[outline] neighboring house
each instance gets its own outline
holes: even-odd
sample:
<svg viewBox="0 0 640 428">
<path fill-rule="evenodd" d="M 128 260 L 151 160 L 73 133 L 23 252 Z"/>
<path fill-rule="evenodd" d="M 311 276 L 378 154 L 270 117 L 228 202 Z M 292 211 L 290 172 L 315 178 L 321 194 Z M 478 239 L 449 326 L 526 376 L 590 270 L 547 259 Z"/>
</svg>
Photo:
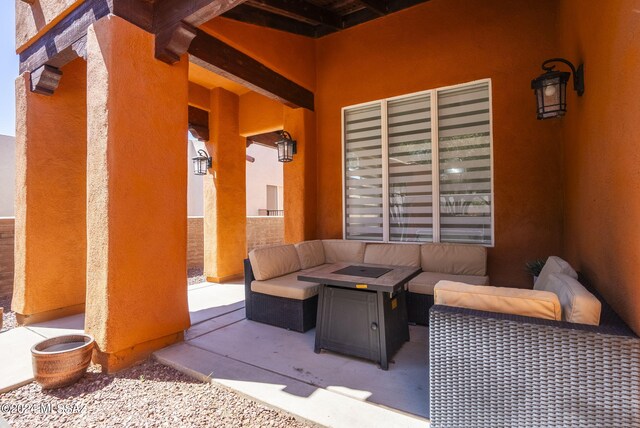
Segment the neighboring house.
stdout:
<svg viewBox="0 0 640 428">
<path fill-rule="evenodd" d="M 247 216 L 267 215 L 267 209 L 271 212 L 278 210 L 283 210 L 283 164 L 278 162 L 276 150 L 271 148 L 256 144 L 252 144 L 247 149 L 247 155 L 255 158 L 255 162 L 246 162 L 246 208 Z M 278 214 L 283 215 L 279 211 Z"/>
<path fill-rule="evenodd" d="M 14 217 L 15 182 L 15 137 L 12 136 L 0 135 L 0 217 Z"/>
<path fill-rule="evenodd" d="M 247 155 L 256 160 L 252 162 L 246 162 L 246 216 L 252 216 L 267 215 L 267 211 L 282 215 L 283 205 L 283 164 L 278 162 L 276 150 L 257 144 L 251 144 L 246 151 Z M 197 176 L 192 173 L 192 158 L 197 156 L 197 151 L 204 148 L 204 143 L 196 140 L 190 140 L 189 151 L 188 204 L 188 215 L 192 217 L 203 216 L 203 184 L 201 176 Z"/>
</svg>

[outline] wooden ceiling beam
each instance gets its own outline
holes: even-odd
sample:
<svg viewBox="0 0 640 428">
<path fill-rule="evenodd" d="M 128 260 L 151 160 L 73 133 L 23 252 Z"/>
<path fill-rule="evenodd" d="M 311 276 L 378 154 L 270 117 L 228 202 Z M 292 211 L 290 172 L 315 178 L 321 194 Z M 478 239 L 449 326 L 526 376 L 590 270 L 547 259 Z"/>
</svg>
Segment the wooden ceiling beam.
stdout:
<svg viewBox="0 0 640 428">
<path fill-rule="evenodd" d="M 294 108 L 302 107 L 314 111 L 314 94 L 307 89 L 295 83 L 242 52 L 201 30 L 197 30 L 197 34 L 188 50 L 191 62 L 230 80 L 239 83 L 256 92 Z"/>
<path fill-rule="evenodd" d="M 209 141 L 209 112 L 205 110 L 192 106 L 188 106 L 188 128 L 192 135 L 200 141 Z"/>
<path fill-rule="evenodd" d="M 313 25 L 253 7 L 244 4 L 238 6 L 233 9 L 226 12 L 223 17 L 246 23 L 274 29 L 313 38 L 316 37 L 316 29 Z"/>
<path fill-rule="evenodd" d="M 249 5 L 268 11 L 275 12 L 294 19 L 302 20 L 317 25 L 325 25 L 336 30 L 342 29 L 341 17 L 337 14 L 326 9 L 315 5 L 304 0 L 251 0 Z"/>
<path fill-rule="evenodd" d="M 383 16 L 387 14 L 389 9 L 388 8 L 388 2 L 385 0 L 356 0 L 361 4 L 379 16 Z"/>
<path fill-rule="evenodd" d="M 153 31 L 156 35 L 155 52 L 156 58 L 171 64 L 178 62 L 181 56 L 187 52 L 189 46 L 196 34 L 195 28 L 233 8 L 246 0 L 157 0 L 154 8 Z"/>
</svg>

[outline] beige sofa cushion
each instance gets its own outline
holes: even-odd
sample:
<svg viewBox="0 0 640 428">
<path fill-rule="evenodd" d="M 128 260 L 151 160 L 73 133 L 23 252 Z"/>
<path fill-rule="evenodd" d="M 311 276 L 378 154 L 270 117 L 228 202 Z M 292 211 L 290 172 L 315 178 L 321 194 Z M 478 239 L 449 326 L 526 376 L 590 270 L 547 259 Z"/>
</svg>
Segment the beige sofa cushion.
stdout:
<svg viewBox="0 0 640 428">
<path fill-rule="evenodd" d="M 581 284 L 575 279 L 568 275 L 562 274 L 550 274 L 547 286 L 547 291 L 553 292 L 558 296 L 562 309 L 562 319 L 569 322 L 582 324 L 599 325 L 601 310 L 601 302 Z"/>
<path fill-rule="evenodd" d="M 325 263 L 324 247 L 322 241 L 318 240 L 306 241 L 295 244 L 296 251 L 297 251 L 301 266 L 301 269 L 306 269 L 320 265 Z"/>
<path fill-rule="evenodd" d="M 436 272 L 460 275 L 486 276 L 486 248 L 478 245 L 452 244 L 446 244 L 433 243 L 421 245 L 421 266 L 423 271 L 428 272 Z"/>
<path fill-rule="evenodd" d="M 547 260 L 533 288 L 536 290 L 547 291 L 547 286 L 549 282 L 550 275 L 558 273 L 564 274 L 576 279 L 578 276 L 574 269 L 565 261 L 559 257 L 555 256 L 550 256 Z"/>
<path fill-rule="evenodd" d="M 366 244 L 364 256 L 364 263 L 404 266 L 420 267 L 420 245 L 416 244 L 390 244 Z"/>
<path fill-rule="evenodd" d="M 325 257 L 325 263 L 349 262 L 360 263 L 364 262 L 365 242 L 344 240 L 322 240 L 323 244 Z"/>
<path fill-rule="evenodd" d="M 254 275 L 256 280 L 266 280 L 300 270 L 300 263 L 296 249 L 293 245 L 281 245 L 277 246 L 265 247 L 253 250 L 249 253 L 249 257 Z"/>
<path fill-rule="evenodd" d="M 493 312 L 533 317 L 552 320 L 562 320 L 561 307 L 558 297 L 553 293 L 546 291 L 485 286 L 476 286 L 448 281 L 441 281 L 434 287 L 434 300 L 435 304 L 445 305 Z"/>
<path fill-rule="evenodd" d="M 443 280 L 463 283 L 473 285 L 488 285 L 489 281 L 489 276 L 458 275 L 446 274 L 434 272 L 423 272 L 408 282 L 408 290 L 413 293 L 433 295 L 435 286 L 439 281 Z"/>
<path fill-rule="evenodd" d="M 318 294 L 319 284 L 305 281 L 301 281 L 297 280 L 298 272 L 293 273 L 263 281 L 257 280 L 252 281 L 250 289 L 254 292 L 266 294 L 273 296 L 299 300 L 305 300 Z"/>
</svg>

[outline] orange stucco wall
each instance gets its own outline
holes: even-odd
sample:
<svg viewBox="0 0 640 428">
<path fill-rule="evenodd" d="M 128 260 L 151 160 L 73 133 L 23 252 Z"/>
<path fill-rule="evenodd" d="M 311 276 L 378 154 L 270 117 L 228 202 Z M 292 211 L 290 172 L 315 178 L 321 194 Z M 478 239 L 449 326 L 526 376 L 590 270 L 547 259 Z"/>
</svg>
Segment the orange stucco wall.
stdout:
<svg viewBox="0 0 640 428">
<path fill-rule="evenodd" d="M 211 92 L 211 112 L 209 116 L 210 141 L 206 143 L 207 151 L 213 159 L 211 172 L 203 177 L 205 213 L 204 229 L 205 241 L 204 271 L 208 281 L 221 282 L 243 273 L 243 260 L 246 256 L 246 202 L 245 193 L 246 173 L 245 169 L 246 149 L 245 139 L 240 137 L 238 121 L 239 99 L 237 95 L 220 88 L 214 88 Z"/>
<path fill-rule="evenodd" d="M 317 234 L 316 225 L 316 142 L 315 113 L 305 109 L 293 109 L 286 107 L 284 113 L 284 127 L 297 141 L 297 152 L 294 156 L 293 161 L 283 165 L 284 200 L 284 240 L 288 243 L 295 243 L 306 240 L 315 239 Z"/>
<path fill-rule="evenodd" d="M 317 45 L 317 88 L 316 92 L 318 188 L 317 215 L 318 237 L 323 238 L 342 237 L 341 124 L 341 108 L 358 103 L 491 77 L 493 89 L 493 122 L 495 210 L 495 247 L 489 250 L 489 272 L 492 284 L 500 286 L 531 287 L 531 280 L 524 271 L 525 261 L 560 253 L 562 231 L 560 122 L 538 122 L 535 117 L 535 103 L 529 81 L 539 74 L 541 61 L 556 54 L 555 1 L 512 1 L 490 0 L 479 2 L 459 0 L 433 0 L 426 3 L 318 40 Z"/>
<path fill-rule="evenodd" d="M 224 18 L 216 18 L 203 25 L 201 29 L 219 38 L 225 42 L 249 55 L 280 74 L 312 91 L 315 91 L 316 79 L 315 43 L 313 39 L 267 28 L 242 23 Z"/>
<path fill-rule="evenodd" d="M 563 0 L 560 7 L 561 54 L 575 64 L 583 62 L 585 66 L 585 94 L 578 98 L 574 91 L 568 90 L 568 112 L 562 120 L 564 129 L 564 199 L 565 203 L 564 226 L 565 233 L 564 252 L 568 260 L 604 295 L 607 300 L 635 331 L 640 334 L 640 222 L 640 155 L 638 132 L 640 81 L 637 74 L 640 69 L 640 2 L 631 0 L 607 2 L 606 7 L 601 3 L 576 0 Z"/>
<path fill-rule="evenodd" d="M 95 336 L 99 351 L 96 359 L 109 370 L 117 370 L 157 348 L 181 339 L 183 330 L 189 327 L 186 284 L 187 224 L 187 145 L 188 66 L 186 58 L 171 66 L 154 59 L 154 36 L 119 18 L 106 16 L 89 28 L 87 41 L 88 114 L 87 192 L 88 196 L 87 223 L 88 234 L 86 331 Z"/>
<path fill-rule="evenodd" d="M 12 307 L 25 323 L 60 316 L 64 308 L 80 311 L 85 300 L 86 240 L 86 147 L 87 143 L 86 124 L 86 62 L 77 59 L 63 68 L 63 77 L 55 95 L 50 97 L 30 92 L 30 77 L 26 73 L 16 80 L 16 194 L 15 281 Z"/>
<path fill-rule="evenodd" d="M 239 133 L 244 137 L 283 129 L 283 116 L 285 107 L 280 103 L 255 92 L 250 92 L 240 96 L 239 113 Z"/>
</svg>

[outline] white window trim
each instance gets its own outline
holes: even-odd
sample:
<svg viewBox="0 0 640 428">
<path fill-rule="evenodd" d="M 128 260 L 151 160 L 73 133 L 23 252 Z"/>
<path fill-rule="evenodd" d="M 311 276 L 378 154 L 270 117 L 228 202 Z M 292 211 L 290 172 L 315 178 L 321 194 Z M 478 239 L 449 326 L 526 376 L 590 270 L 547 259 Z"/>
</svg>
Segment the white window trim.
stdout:
<svg viewBox="0 0 640 428">
<path fill-rule="evenodd" d="M 489 92 L 490 144 L 491 202 L 491 242 L 487 244 L 478 244 L 468 243 L 464 245 L 477 245 L 491 248 L 495 246 L 495 211 L 494 170 L 493 117 L 492 82 L 490 78 L 486 78 L 453 85 L 426 90 L 343 107 L 341 111 L 341 128 L 342 214 L 342 238 L 346 239 L 346 174 L 345 143 L 344 139 L 345 133 L 345 111 L 349 109 L 371 106 L 381 106 L 381 126 L 383 162 L 383 177 L 387 177 L 383 182 L 383 241 L 361 241 L 359 242 L 409 244 L 421 244 L 421 242 L 398 242 L 389 240 L 389 204 L 388 183 L 388 125 L 387 108 L 388 102 L 409 97 L 429 94 L 431 103 L 432 161 L 432 194 L 439 197 L 433 197 L 432 209 L 433 229 L 433 243 L 440 243 L 440 209 L 439 186 L 439 154 L 438 123 L 437 110 L 438 92 L 474 84 L 487 83 Z"/>
</svg>

